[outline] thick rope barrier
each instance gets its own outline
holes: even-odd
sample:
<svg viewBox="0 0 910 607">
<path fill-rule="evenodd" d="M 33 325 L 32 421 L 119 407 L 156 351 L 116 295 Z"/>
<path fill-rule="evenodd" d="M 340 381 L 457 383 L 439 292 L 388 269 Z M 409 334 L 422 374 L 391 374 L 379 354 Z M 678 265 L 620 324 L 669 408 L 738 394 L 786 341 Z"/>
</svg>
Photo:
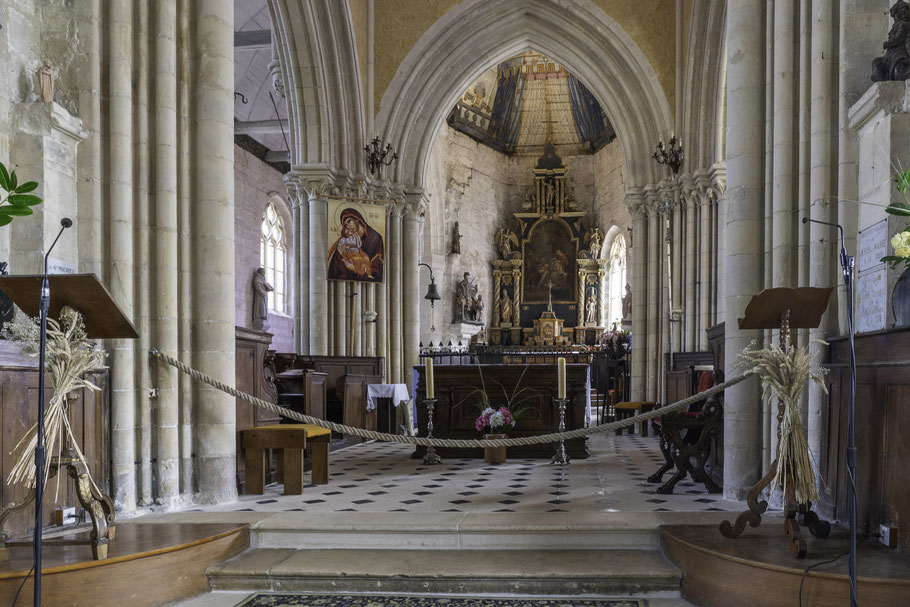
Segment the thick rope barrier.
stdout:
<svg viewBox="0 0 910 607">
<path fill-rule="evenodd" d="M 639 422 L 646 422 L 657 417 L 684 409 L 694 403 L 705 399 L 747 379 L 751 374 L 740 375 L 675 403 L 619 421 L 557 433 L 505 439 L 446 439 L 421 437 L 384 433 L 352 427 L 303 414 L 258 398 L 240 391 L 208 376 L 153 348 L 149 354 L 154 358 L 163 362 L 200 381 L 253 405 L 302 423 L 316 425 L 343 434 L 380 441 L 423 446 L 462 448 L 502 447 L 550 443 L 584 437 L 603 432 L 608 432 L 627 427 Z"/>
</svg>

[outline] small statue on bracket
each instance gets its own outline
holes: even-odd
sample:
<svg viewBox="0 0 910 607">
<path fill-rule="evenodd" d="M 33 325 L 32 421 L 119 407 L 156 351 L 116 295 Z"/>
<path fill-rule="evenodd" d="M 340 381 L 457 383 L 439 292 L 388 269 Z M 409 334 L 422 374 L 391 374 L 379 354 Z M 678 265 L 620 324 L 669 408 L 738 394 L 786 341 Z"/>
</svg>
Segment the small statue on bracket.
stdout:
<svg viewBox="0 0 910 607">
<path fill-rule="evenodd" d="M 518 238 L 512 230 L 508 228 L 502 228 L 497 232 L 496 241 L 499 248 L 503 260 L 508 260 L 512 259 L 513 253 L 513 247 L 518 247 L 519 243 Z"/>
<path fill-rule="evenodd" d="M 253 291 L 252 329 L 259 331 L 265 331 L 269 328 L 268 317 L 268 293 L 274 291 L 274 287 L 268 283 L 265 274 L 265 268 L 259 267 L 254 274 L 252 283 Z"/>
<path fill-rule="evenodd" d="M 881 81 L 897 81 L 910 79 L 910 5 L 904 0 L 897 0 L 890 9 L 891 16 L 894 22 L 888 34 L 888 38 L 883 44 L 884 53 L 882 57 L 876 58 L 872 61 L 873 72 L 870 79 L 874 82 Z"/>
<path fill-rule="evenodd" d="M 459 229 L 459 221 L 454 222 L 453 231 L 451 254 L 457 255 L 461 253 L 460 246 L 461 235 Z"/>
<path fill-rule="evenodd" d="M 54 78 L 53 69 L 50 61 L 45 59 L 42 66 L 37 71 L 41 100 L 46 103 L 53 102 L 54 90 Z"/>
</svg>

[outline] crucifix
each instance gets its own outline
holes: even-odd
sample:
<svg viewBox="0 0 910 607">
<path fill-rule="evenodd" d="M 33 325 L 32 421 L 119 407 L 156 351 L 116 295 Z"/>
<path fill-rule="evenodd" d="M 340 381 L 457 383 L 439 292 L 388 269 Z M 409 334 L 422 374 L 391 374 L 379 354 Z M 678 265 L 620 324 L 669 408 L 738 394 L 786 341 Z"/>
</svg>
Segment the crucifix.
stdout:
<svg viewBox="0 0 910 607">
<path fill-rule="evenodd" d="M 548 283 L 548 307 L 547 311 L 552 313 L 552 289 L 554 285 L 555 284 L 550 281 Z"/>
</svg>

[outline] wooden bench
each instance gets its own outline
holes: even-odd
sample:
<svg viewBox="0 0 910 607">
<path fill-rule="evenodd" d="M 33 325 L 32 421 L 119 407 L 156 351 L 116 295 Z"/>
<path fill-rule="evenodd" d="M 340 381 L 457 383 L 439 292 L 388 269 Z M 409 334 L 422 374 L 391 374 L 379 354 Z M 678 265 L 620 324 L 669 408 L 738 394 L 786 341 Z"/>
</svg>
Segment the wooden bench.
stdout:
<svg viewBox="0 0 910 607">
<path fill-rule="evenodd" d="M 629 402 L 614 403 L 615 420 L 620 421 L 640 414 L 649 412 L 655 408 L 656 403 L 649 401 L 633 401 Z M 640 431 L 642 436 L 648 436 L 648 423 L 640 423 Z M 634 434 L 634 426 L 628 426 L 628 434 Z M 615 435 L 622 435 L 622 429 L 615 430 Z"/>
<path fill-rule="evenodd" d="M 246 429 L 242 431 L 242 444 L 245 460 L 245 492 L 249 494 L 264 494 L 265 481 L 265 453 L 267 449 L 282 449 L 282 464 L 285 494 L 298 495 L 303 493 L 303 473 L 304 449 L 310 446 L 311 454 L 312 484 L 327 484 L 329 480 L 329 444 L 331 436 L 330 430 L 312 424 L 280 424 Z"/>
</svg>

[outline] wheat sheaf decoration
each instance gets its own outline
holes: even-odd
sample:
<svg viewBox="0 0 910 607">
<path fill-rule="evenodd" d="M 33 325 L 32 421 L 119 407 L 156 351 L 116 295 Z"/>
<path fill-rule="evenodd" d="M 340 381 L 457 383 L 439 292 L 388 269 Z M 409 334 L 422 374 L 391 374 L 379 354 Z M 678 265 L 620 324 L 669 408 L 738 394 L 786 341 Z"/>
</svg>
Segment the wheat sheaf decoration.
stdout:
<svg viewBox="0 0 910 607">
<path fill-rule="evenodd" d="M 783 418 L 780 423 L 780 438 L 778 444 L 777 468 L 771 488 L 771 494 L 779 485 L 787 496 L 788 469 L 792 479 L 794 494 L 797 503 L 808 503 L 818 500 L 818 493 L 815 472 L 809 447 L 806 429 L 802 422 L 799 407 L 800 397 L 811 381 L 817 384 L 827 393 L 824 377 L 827 369 L 812 367 L 814 355 L 809 353 L 809 346 L 814 343 L 828 344 L 820 340 L 814 340 L 803 347 L 790 347 L 785 350 L 775 344 L 759 349 L 754 341 L 738 355 L 740 359 L 739 367 L 745 372 L 757 374 L 761 380 L 763 398 L 779 397 L 784 407 Z"/>
<path fill-rule="evenodd" d="M 87 339 L 81 315 L 71 308 L 63 307 L 58 321 L 48 318 L 45 365 L 52 378 L 53 394 L 45 409 L 45 427 L 47 460 L 44 477 L 46 482 L 52 456 L 60 456 L 66 445 L 71 447 L 85 468 L 93 485 L 97 486 L 91 477 L 87 463 L 69 423 L 67 407 L 67 395 L 74 390 L 85 388 L 96 391 L 101 389 L 83 377 L 87 373 L 105 368 L 104 362 L 105 352 Z M 17 460 L 7 479 L 8 484 L 24 483 L 26 487 L 34 488 L 36 475 L 34 459 L 34 452 L 37 442 L 37 424 L 34 424 L 11 452 L 18 453 Z M 4 338 L 20 345 L 23 354 L 38 358 L 39 352 L 40 320 L 20 314 L 16 321 L 3 329 Z"/>
</svg>

